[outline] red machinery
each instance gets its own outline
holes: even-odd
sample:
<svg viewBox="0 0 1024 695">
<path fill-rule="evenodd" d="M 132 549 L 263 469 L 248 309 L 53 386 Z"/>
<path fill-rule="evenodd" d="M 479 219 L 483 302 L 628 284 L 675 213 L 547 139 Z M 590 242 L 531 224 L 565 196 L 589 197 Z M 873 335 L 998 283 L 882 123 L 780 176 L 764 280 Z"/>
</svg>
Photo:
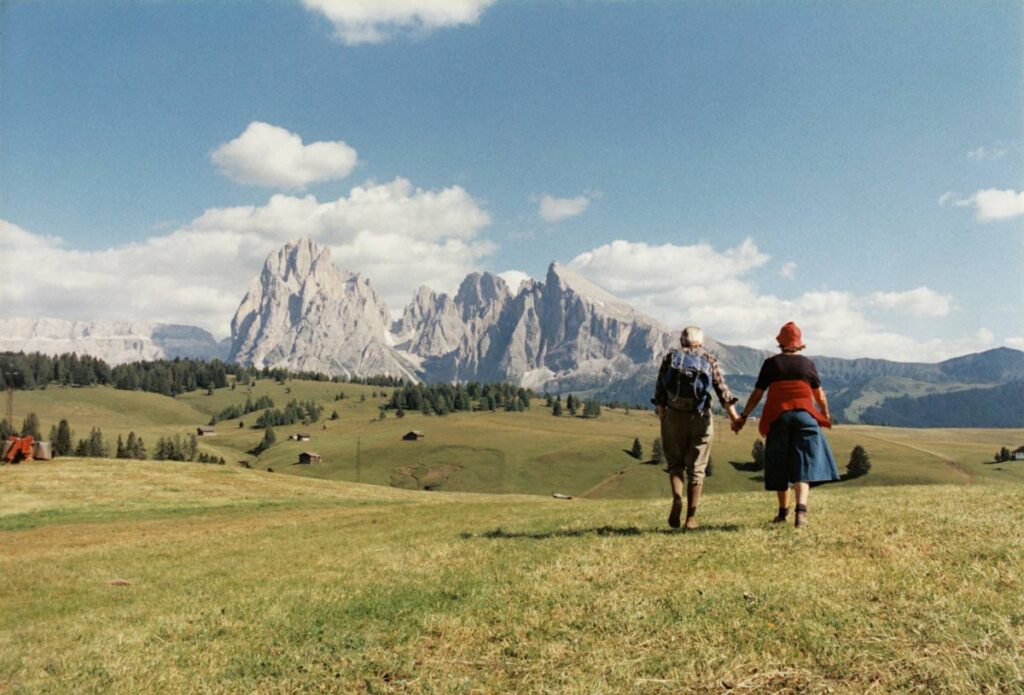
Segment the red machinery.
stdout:
<svg viewBox="0 0 1024 695">
<path fill-rule="evenodd" d="M 34 438 L 30 436 L 19 437 L 15 435 L 9 435 L 7 439 L 9 446 L 5 447 L 6 450 L 3 457 L 6 463 L 18 463 L 22 461 L 33 461 L 33 444 Z"/>
</svg>

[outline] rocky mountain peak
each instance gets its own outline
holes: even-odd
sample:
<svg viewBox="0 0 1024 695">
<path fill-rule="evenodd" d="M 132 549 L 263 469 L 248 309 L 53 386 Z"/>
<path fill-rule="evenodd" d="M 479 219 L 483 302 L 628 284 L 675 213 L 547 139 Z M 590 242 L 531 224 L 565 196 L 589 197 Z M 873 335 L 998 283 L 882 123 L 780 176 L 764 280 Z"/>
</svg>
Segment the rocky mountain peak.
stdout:
<svg viewBox="0 0 1024 695">
<path fill-rule="evenodd" d="M 368 280 L 334 266 L 329 250 L 308 239 L 300 239 L 269 255 L 259 278 L 254 281 L 232 320 L 232 359 L 257 366 L 284 367 L 298 371 L 318 371 L 333 374 L 361 375 L 375 373 L 412 376 L 410 365 L 392 348 L 391 321 L 388 309 Z"/>
</svg>

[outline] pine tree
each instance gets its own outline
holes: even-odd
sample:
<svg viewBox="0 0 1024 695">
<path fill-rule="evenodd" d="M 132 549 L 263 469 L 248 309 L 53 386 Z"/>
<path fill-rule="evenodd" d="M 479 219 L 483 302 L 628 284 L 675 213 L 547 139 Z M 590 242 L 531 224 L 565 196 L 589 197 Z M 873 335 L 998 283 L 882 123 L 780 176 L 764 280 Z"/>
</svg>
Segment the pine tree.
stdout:
<svg viewBox="0 0 1024 695">
<path fill-rule="evenodd" d="M 765 447 L 763 441 L 760 439 L 756 439 L 752 447 L 751 454 L 755 466 L 755 470 L 763 470 L 765 466 Z"/>
<path fill-rule="evenodd" d="M 0 420 L 0 439 L 6 440 L 8 436 L 15 434 L 14 430 L 10 423 L 6 419 Z"/>
<path fill-rule="evenodd" d="M 870 458 L 865 449 L 860 445 L 856 445 L 851 452 L 847 469 L 849 477 L 853 478 L 865 475 L 870 471 L 871 465 Z"/>
<path fill-rule="evenodd" d="M 147 457 L 147 452 L 143 440 L 140 436 L 136 441 L 136 446 L 132 453 L 132 458 L 139 460 L 145 460 Z"/>
<path fill-rule="evenodd" d="M 638 460 L 642 459 L 643 451 L 639 438 L 635 438 L 630 452 L 632 456 Z"/>
<path fill-rule="evenodd" d="M 652 451 L 651 455 L 653 463 L 659 464 L 663 463 L 663 451 L 661 438 L 659 437 L 654 440 L 652 444 Z"/>
<path fill-rule="evenodd" d="M 124 443 L 120 434 L 118 435 L 116 446 L 115 458 L 120 459 L 128 458 L 126 449 Z"/>
<path fill-rule="evenodd" d="M 73 454 L 73 435 L 69 424 L 66 419 L 61 419 L 58 424 L 56 437 L 53 444 L 54 452 L 60 456 L 67 456 Z"/>
<path fill-rule="evenodd" d="M 333 421 L 338 420 L 340 416 L 339 415 L 336 409 L 332 411 L 330 418 Z"/>
<path fill-rule="evenodd" d="M 101 458 L 105 458 L 109 457 L 109 449 L 104 442 L 101 430 L 97 427 L 93 427 L 90 433 L 87 448 L 87 456 Z"/>
<path fill-rule="evenodd" d="M 31 411 L 23 422 L 21 432 L 21 436 L 31 436 L 36 440 L 41 440 L 41 436 L 39 419 L 35 413 Z"/>
<path fill-rule="evenodd" d="M 562 403 L 560 399 L 554 401 L 552 408 L 552 415 L 558 417 L 562 416 L 563 412 Z"/>
<path fill-rule="evenodd" d="M 566 403 L 566 407 L 571 417 L 577 415 L 577 402 L 572 393 L 568 395 Z"/>
</svg>

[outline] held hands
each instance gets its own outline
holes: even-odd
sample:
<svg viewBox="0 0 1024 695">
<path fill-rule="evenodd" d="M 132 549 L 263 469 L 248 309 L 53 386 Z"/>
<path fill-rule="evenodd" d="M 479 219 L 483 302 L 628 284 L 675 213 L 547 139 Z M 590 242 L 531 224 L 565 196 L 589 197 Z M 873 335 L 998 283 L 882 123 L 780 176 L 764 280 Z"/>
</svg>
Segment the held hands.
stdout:
<svg viewBox="0 0 1024 695">
<path fill-rule="evenodd" d="M 741 431 L 747 420 L 747 418 L 739 414 L 737 417 L 733 419 L 730 426 L 732 431 L 737 434 Z"/>
</svg>

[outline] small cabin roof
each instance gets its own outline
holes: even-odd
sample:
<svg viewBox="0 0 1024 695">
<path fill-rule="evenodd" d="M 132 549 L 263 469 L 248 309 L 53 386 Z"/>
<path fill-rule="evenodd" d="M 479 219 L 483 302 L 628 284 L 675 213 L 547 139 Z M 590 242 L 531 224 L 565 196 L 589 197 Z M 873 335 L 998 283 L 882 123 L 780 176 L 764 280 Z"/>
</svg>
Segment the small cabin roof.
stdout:
<svg viewBox="0 0 1024 695">
<path fill-rule="evenodd" d="M 320 458 L 320 454 L 313 452 L 308 451 L 304 451 L 300 453 L 300 456 L 306 456 Z"/>
</svg>

